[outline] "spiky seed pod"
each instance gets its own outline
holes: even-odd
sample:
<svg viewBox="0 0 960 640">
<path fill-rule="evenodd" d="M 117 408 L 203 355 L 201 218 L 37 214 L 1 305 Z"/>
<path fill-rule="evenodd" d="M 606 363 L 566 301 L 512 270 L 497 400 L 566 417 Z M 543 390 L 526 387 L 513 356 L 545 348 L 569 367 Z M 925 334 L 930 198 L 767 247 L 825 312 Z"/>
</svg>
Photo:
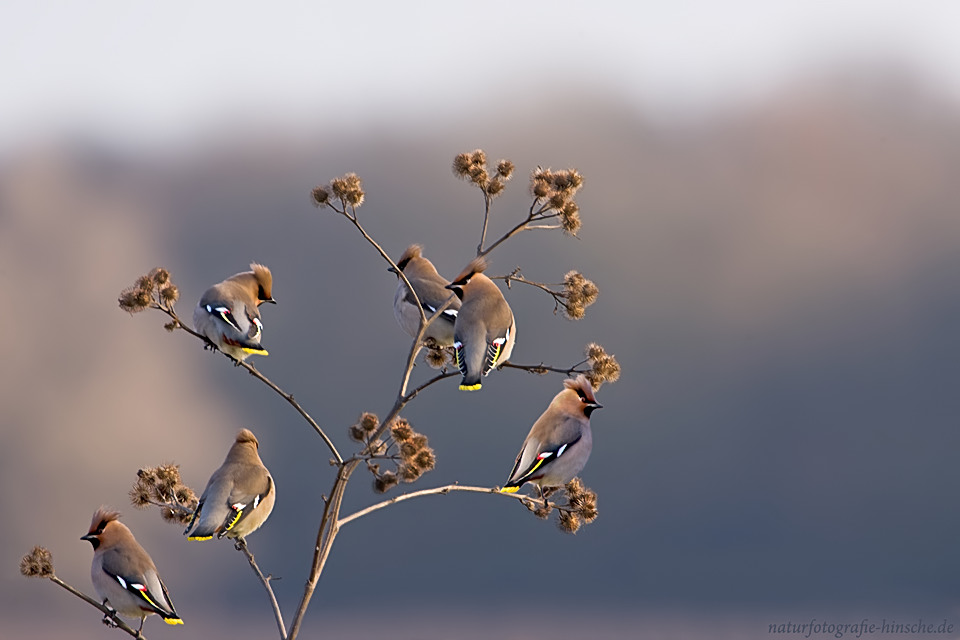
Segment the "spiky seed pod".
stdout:
<svg viewBox="0 0 960 640">
<path fill-rule="evenodd" d="M 161 287 L 170 282 L 171 277 L 169 271 L 161 267 L 156 267 L 151 271 L 149 275 L 156 287 Z"/>
<path fill-rule="evenodd" d="M 384 493 L 399 484 L 399 480 L 396 473 L 392 471 L 387 471 L 375 477 L 374 482 L 374 490 L 378 493 Z"/>
<path fill-rule="evenodd" d="M 154 280 L 151 274 L 139 276 L 135 283 L 135 287 L 139 289 L 143 289 L 149 292 L 154 288 Z"/>
<path fill-rule="evenodd" d="M 498 162 L 497 167 L 497 174 L 504 180 L 508 180 L 512 177 L 515 167 L 513 162 L 509 160 L 503 159 Z"/>
<path fill-rule="evenodd" d="M 432 470 L 435 466 L 436 460 L 435 455 L 432 449 L 422 449 L 417 454 L 414 460 L 415 465 L 423 472 Z"/>
<path fill-rule="evenodd" d="M 118 298 L 118 303 L 121 309 L 131 314 L 140 312 L 148 308 L 151 300 L 148 293 L 145 302 L 141 294 L 142 290 L 137 288 L 129 288 L 122 291 Z"/>
<path fill-rule="evenodd" d="M 391 433 L 394 440 L 399 443 L 405 442 L 413 437 L 414 432 L 411 426 L 407 420 L 403 418 L 397 418 L 391 426 Z"/>
<path fill-rule="evenodd" d="M 139 480 L 131 489 L 128 494 L 132 505 L 138 509 L 145 509 L 149 507 L 151 503 L 151 489 Z"/>
<path fill-rule="evenodd" d="M 422 449 L 416 446 L 413 442 L 409 441 L 405 441 L 400 444 L 400 455 L 405 459 L 412 459 Z"/>
<path fill-rule="evenodd" d="M 424 356 L 424 361 L 433 369 L 441 369 L 445 364 L 447 359 L 446 350 L 444 349 L 428 349 Z"/>
<path fill-rule="evenodd" d="M 20 571 L 23 576 L 27 577 L 48 578 L 54 576 L 54 570 L 52 558 L 52 553 L 47 549 L 41 546 L 36 546 L 20 560 Z"/>
<path fill-rule="evenodd" d="M 561 530 L 567 533 L 575 534 L 579 529 L 582 523 L 580 518 L 576 513 L 565 511 L 560 511 L 558 521 L 558 525 Z"/>
<path fill-rule="evenodd" d="M 486 185 L 485 192 L 491 197 L 495 197 L 499 195 L 503 192 L 504 188 L 504 184 L 500 178 L 494 178 Z"/>
<path fill-rule="evenodd" d="M 535 516 L 541 519 L 547 519 L 554 508 L 548 503 L 546 503 L 541 505 L 537 505 L 537 508 L 533 512 Z"/>
<path fill-rule="evenodd" d="M 322 185 L 314 188 L 311 192 L 311 199 L 315 207 L 319 207 L 326 206 L 329 202 L 331 193 L 327 186 Z"/>
<path fill-rule="evenodd" d="M 349 173 L 341 177 L 334 179 L 331 183 L 331 189 L 335 197 L 341 200 L 345 204 L 355 208 L 360 206 L 363 202 L 365 194 L 362 188 L 362 180 L 354 173 Z"/>
<path fill-rule="evenodd" d="M 606 353 L 602 346 L 596 343 L 591 343 L 586 346 L 585 352 L 591 364 L 591 370 L 585 374 L 591 382 L 595 389 L 600 387 L 605 382 L 615 382 L 619 379 L 621 371 L 620 365 L 614 356 Z"/>
<path fill-rule="evenodd" d="M 421 473 L 419 470 L 414 467 L 406 465 L 400 465 L 398 472 L 401 479 L 407 483 L 412 483 L 420 477 Z"/>
<path fill-rule="evenodd" d="M 371 433 L 377 429 L 379 425 L 379 419 L 377 415 L 369 412 L 364 412 L 360 417 L 358 423 L 363 430 L 368 433 Z"/>
<path fill-rule="evenodd" d="M 177 327 L 178 325 L 177 321 L 172 321 L 165 324 L 164 325 L 164 329 L 169 332 L 173 332 Z"/>
<path fill-rule="evenodd" d="M 160 298 L 168 306 L 172 305 L 179 299 L 179 291 L 175 284 L 170 283 L 163 286 L 160 290 Z"/>
<path fill-rule="evenodd" d="M 350 438 L 355 441 L 359 442 L 363 442 L 365 438 L 366 433 L 359 424 L 352 424 L 348 429 L 348 433 Z"/>
<path fill-rule="evenodd" d="M 461 179 L 465 179 L 469 176 L 469 172 L 472 164 L 471 156 L 467 153 L 461 153 L 456 156 L 453 162 L 452 169 L 455 175 Z"/>
</svg>

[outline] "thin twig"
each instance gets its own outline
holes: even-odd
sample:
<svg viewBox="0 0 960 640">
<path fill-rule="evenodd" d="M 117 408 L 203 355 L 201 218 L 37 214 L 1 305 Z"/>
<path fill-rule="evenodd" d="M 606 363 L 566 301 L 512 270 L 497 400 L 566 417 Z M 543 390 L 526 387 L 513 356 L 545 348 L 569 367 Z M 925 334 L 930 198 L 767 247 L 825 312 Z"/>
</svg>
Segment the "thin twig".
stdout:
<svg viewBox="0 0 960 640">
<path fill-rule="evenodd" d="M 336 459 L 338 464 L 342 464 L 343 458 L 332 441 L 318 424 L 303 408 L 295 399 L 292 394 L 287 393 L 261 373 L 251 364 L 244 361 L 238 361 L 224 353 L 225 356 L 237 365 L 245 369 L 251 374 L 269 387 L 293 406 L 322 439 Z M 173 307 L 154 305 L 154 307 L 164 312 L 176 322 L 176 328 L 181 329 L 203 341 L 206 345 L 217 348 L 206 336 L 191 329 L 184 324 L 176 313 Z"/>
<path fill-rule="evenodd" d="M 487 232 L 491 201 L 491 198 L 485 189 L 481 188 L 484 197 L 485 207 L 482 231 L 480 241 L 477 247 L 477 254 L 478 256 L 482 255 L 482 248 L 485 241 Z"/>
<path fill-rule="evenodd" d="M 463 486 L 456 484 L 449 485 L 416 491 L 400 495 L 373 505 L 369 506 L 339 520 L 336 526 L 340 527 L 352 521 L 393 504 L 414 498 L 431 495 L 444 495 L 454 491 L 494 494 L 516 499 L 526 504 L 545 504 L 543 501 L 518 493 L 501 493 L 500 488 L 496 487 L 491 488 L 487 487 Z"/>
<path fill-rule="evenodd" d="M 282 614 L 274 592 L 270 583 L 272 576 L 264 576 L 256 562 L 254 556 L 248 549 L 245 539 L 239 538 L 236 544 L 236 548 L 244 553 L 250 565 L 266 590 L 273 609 L 281 640 L 286 640 L 287 636 Z"/>
<path fill-rule="evenodd" d="M 498 366 L 498 368 L 510 368 L 517 369 L 540 375 L 550 372 L 561 373 L 567 375 L 571 375 L 581 373 L 587 373 L 591 369 L 579 369 L 579 367 L 589 361 L 585 360 L 566 369 L 558 368 L 547 366 L 542 363 L 538 365 L 527 365 L 515 364 L 508 361 Z"/>
<path fill-rule="evenodd" d="M 115 610 L 109 608 L 100 602 L 78 590 L 54 575 L 48 578 L 53 582 L 76 596 L 80 598 L 104 613 L 104 622 L 108 619 L 112 621 L 116 627 L 124 631 L 133 637 L 142 640 L 146 640 L 141 631 L 135 630 L 123 621 Z"/>
</svg>

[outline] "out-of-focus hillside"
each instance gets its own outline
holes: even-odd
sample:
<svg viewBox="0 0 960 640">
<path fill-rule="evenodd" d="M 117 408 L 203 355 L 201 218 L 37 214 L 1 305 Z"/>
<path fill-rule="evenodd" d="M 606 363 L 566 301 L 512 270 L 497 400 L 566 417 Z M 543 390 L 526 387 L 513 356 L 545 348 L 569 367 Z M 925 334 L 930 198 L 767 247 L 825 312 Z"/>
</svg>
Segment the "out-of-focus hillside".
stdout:
<svg viewBox="0 0 960 640">
<path fill-rule="evenodd" d="M 360 174 L 368 191 L 360 219 L 393 256 L 415 241 L 449 278 L 469 260 L 479 238 L 483 198 L 449 172 L 454 154 L 478 147 L 516 162 L 519 174 L 495 206 L 491 235 L 505 232 L 527 211 L 526 173 L 535 166 L 576 167 L 584 174 L 581 239 L 543 232 L 526 232 L 491 255 L 491 273 L 502 274 L 519 265 L 531 279 L 557 282 L 574 267 L 598 283 L 601 297 L 578 324 L 554 316 L 549 298 L 518 286 L 506 293 L 518 316 L 517 363 L 573 364 L 588 341 L 602 342 L 623 364 L 623 378 L 599 392 L 605 409 L 594 417 L 595 449 L 583 478 L 600 496 L 600 519 L 570 538 L 504 500 L 464 495 L 413 501 L 351 524 L 334 548 L 311 619 L 369 596 L 371 582 L 389 585 L 397 605 L 430 599 L 451 606 L 541 605 L 570 594 L 595 607 L 695 611 L 728 605 L 751 611 L 827 602 L 839 609 L 893 605 L 944 613 L 960 596 L 953 488 L 958 485 L 960 342 L 958 336 L 960 256 L 960 111 L 915 84 L 801 84 L 754 108 L 709 119 L 659 126 L 617 102 L 594 101 L 484 118 L 342 135 L 333 127 L 249 140 L 239 135 L 165 156 L 84 148 L 23 150 L 0 164 L 0 292 L 8 302 L 2 394 L 6 416 L 0 480 L 22 490 L 7 493 L 3 503 L 23 517 L 6 520 L 4 563 L 10 567 L 34 542 L 49 545 L 63 577 L 86 589 L 90 549 L 78 540 L 101 501 L 119 507 L 159 563 L 183 616 L 203 619 L 242 601 L 248 615 L 269 615 L 260 588 L 228 544 L 190 545 L 154 514 L 136 513 L 123 502 L 138 467 L 175 459 L 198 491 L 241 425 L 254 428 L 281 493 L 273 517 L 250 541 L 263 569 L 285 578 L 274 585 L 286 609 L 299 594 L 330 474 L 324 447 L 278 397 L 183 334 L 168 335 L 155 311 L 130 319 L 114 305 L 117 292 L 158 263 L 170 268 L 181 290 L 180 314 L 187 316 L 204 287 L 259 260 L 274 269 L 277 307 L 264 309 L 264 343 L 272 354 L 256 366 L 299 399 L 340 444 L 359 412 L 388 410 L 408 343 L 390 313 L 395 279 L 348 223 L 309 204 L 309 189 L 349 170 Z M 421 396 L 406 414 L 437 450 L 438 466 L 417 485 L 502 483 L 526 431 L 562 381 L 505 370 L 491 375 L 480 394 L 460 394 L 451 380 Z M 55 607 L 81 622 L 80 605 L 8 572 L 0 581 L 19 607 Z M 359 476 L 348 494 L 348 510 L 376 499 Z M 536 569 L 541 587 L 530 594 L 513 586 Z"/>
</svg>

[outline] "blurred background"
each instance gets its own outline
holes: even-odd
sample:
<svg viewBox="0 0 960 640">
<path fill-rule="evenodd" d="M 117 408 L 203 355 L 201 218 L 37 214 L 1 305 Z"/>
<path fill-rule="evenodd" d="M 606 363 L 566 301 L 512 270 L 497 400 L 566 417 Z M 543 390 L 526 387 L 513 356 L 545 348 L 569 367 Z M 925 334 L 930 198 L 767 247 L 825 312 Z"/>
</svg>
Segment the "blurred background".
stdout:
<svg viewBox="0 0 960 640">
<path fill-rule="evenodd" d="M 364 410 L 383 414 L 391 407 L 409 342 L 391 315 L 395 276 L 344 219 L 310 206 L 310 188 L 352 170 L 361 176 L 368 195 L 359 218 L 392 256 L 418 241 L 443 275 L 453 277 L 474 253 L 482 223 L 483 197 L 449 170 L 455 154 L 478 148 L 516 163 L 518 173 L 494 208 L 490 235 L 497 238 L 522 218 L 529 205 L 527 178 L 533 167 L 576 168 L 585 176 L 578 240 L 552 231 L 520 234 L 490 255 L 492 275 L 520 267 L 529 279 L 556 283 L 572 268 L 598 283 L 601 297 L 579 323 L 554 315 L 551 298 L 526 286 L 505 292 L 519 319 L 515 363 L 571 366 L 593 340 L 618 357 L 624 374 L 599 392 L 593 455 L 582 476 L 599 495 L 600 518 L 571 537 L 508 499 L 466 493 L 410 501 L 346 525 L 336 543 L 306 620 L 305 638 L 763 638 L 772 623 L 949 621 L 960 636 L 960 555 L 956 546 L 960 392 L 960 180 L 960 5 L 944 3 L 741 1 L 729 3 L 408 3 L 155 5 L 117 2 L 5 2 L 0 14 L 0 297 L 9 301 L 0 379 L 3 534 L 0 615 L 11 637 L 110 637 L 92 608 L 49 584 L 19 577 L 18 559 L 36 543 L 51 549 L 59 577 L 88 592 L 91 548 L 79 539 L 99 504 L 116 507 L 160 567 L 186 627 L 147 622 L 148 637 L 263 637 L 276 634 L 264 590 L 228 542 L 188 545 L 179 528 L 128 505 L 137 469 L 173 460 L 198 493 L 242 426 L 253 428 L 280 491 L 276 510 L 250 543 L 289 620 L 300 597 L 331 472 L 324 445 L 278 395 L 183 333 L 168 334 L 158 311 L 131 317 L 117 308 L 117 293 L 155 266 L 167 266 L 182 291 L 178 311 L 187 319 L 204 288 L 258 260 L 273 269 L 278 306 L 264 309 L 266 357 L 255 366 L 296 397 L 348 453 L 346 430 Z M 451 483 L 492 486 L 504 482 L 527 430 L 561 385 L 562 378 L 508 370 L 490 375 L 479 394 L 458 393 L 455 378 L 432 387 L 404 413 L 437 451 L 438 465 L 412 488 Z M 360 472 L 348 489 L 345 514 L 379 500 Z"/>
</svg>

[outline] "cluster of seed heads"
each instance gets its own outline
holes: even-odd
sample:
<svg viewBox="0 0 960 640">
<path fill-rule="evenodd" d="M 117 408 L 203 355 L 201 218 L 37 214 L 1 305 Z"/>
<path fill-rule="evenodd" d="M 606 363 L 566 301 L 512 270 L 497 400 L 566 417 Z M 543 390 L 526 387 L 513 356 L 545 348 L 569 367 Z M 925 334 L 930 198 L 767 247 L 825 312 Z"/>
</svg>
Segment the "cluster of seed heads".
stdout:
<svg viewBox="0 0 960 640">
<path fill-rule="evenodd" d="M 563 230 L 570 235 L 576 235 L 582 224 L 579 214 L 579 206 L 575 200 L 575 196 L 583 184 L 582 175 L 574 169 L 554 171 L 538 167 L 532 172 L 530 185 L 531 193 L 538 203 L 542 203 L 540 211 L 544 213 L 551 211 L 559 216 Z"/>
<path fill-rule="evenodd" d="M 564 307 L 564 314 L 571 319 L 578 320 L 584 317 L 586 308 L 595 302 L 599 294 L 599 290 L 595 283 L 583 276 L 580 272 L 574 270 L 567 273 L 564 277 L 564 291 L 561 295 L 565 298 Z"/>
<path fill-rule="evenodd" d="M 139 277 L 133 286 L 125 289 L 121 292 L 118 301 L 120 308 L 132 314 L 151 308 L 167 310 L 171 309 L 179 297 L 179 291 L 176 285 L 172 282 L 169 271 L 161 267 L 157 267 L 147 274 Z"/>
<path fill-rule="evenodd" d="M 354 173 L 349 173 L 331 181 L 329 185 L 321 185 L 314 188 L 311 193 L 312 200 L 315 206 L 320 207 L 331 205 L 331 198 L 338 200 L 344 210 L 348 207 L 355 209 L 362 205 L 365 195 L 362 185 L 362 180 Z"/>
<path fill-rule="evenodd" d="M 54 570 L 51 551 L 41 546 L 36 546 L 20 560 L 20 571 L 23 576 L 27 577 L 48 578 L 54 576 Z"/>
<path fill-rule="evenodd" d="M 591 367 L 590 371 L 584 373 L 595 389 L 599 389 L 604 382 L 615 382 L 620 378 L 621 368 L 614 355 L 607 353 L 602 346 L 596 343 L 589 343 L 585 349 L 585 354 Z"/>
<path fill-rule="evenodd" d="M 415 431 L 406 419 L 399 417 L 390 425 L 391 436 L 397 448 L 397 453 L 392 457 L 396 464 L 396 471 L 391 470 L 381 471 L 378 465 L 369 465 L 374 477 L 374 489 L 379 493 L 383 493 L 402 482 L 412 483 L 426 472 L 432 470 L 436 463 L 436 458 L 433 450 L 429 445 L 427 437 Z"/>
<path fill-rule="evenodd" d="M 545 489 L 543 493 L 545 498 L 542 504 L 538 501 L 525 502 L 526 506 L 537 517 L 541 519 L 547 519 L 555 506 L 558 511 L 558 527 L 563 531 L 569 533 L 576 533 L 583 524 L 593 522 L 598 515 L 597 506 L 597 494 L 589 488 L 584 487 L 579 478 L 574 478 L 563 487 L 567 500 L 566 504 L 557 504 L 549 502 L 546 498 L 557 490 L 555 488 Z"/>
<path fill-rule="evenodd" d="M 515 166 L 510 160 L 499 160 L 496 166 L 492 171 L 487 165 L 487 160 L 485 152 L 479 148 L 471 152 L 458 154 L 453 161 L 452 170 L 457 177 L 470 182 L 480 188 L 487 197 L 491 199 L 501 194 L 507 181 L 512 177 Z"/>
<path fill-rule="evenodd" d="M 159 466 L 138 470 L 137 480 L 129 492 L 131 503 L 135 508 L 144 509 L 152 505 L 159 506 L 163 520 L 176 523 L 188 524 L 198 504 L 198 499 L 194 491 L 182 482 L 178 464 L 164 464 Z"/>
</svg>

